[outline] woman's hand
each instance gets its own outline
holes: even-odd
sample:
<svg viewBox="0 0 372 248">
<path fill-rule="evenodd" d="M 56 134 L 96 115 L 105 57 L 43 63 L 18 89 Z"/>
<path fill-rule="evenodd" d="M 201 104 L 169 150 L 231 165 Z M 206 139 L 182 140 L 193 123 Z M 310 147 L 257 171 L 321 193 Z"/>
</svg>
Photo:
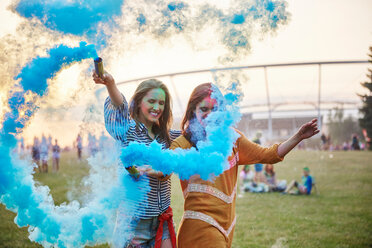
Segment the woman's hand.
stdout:
<svg viewBox="0 0 372 248">
<path fill-rule="evenodd" d="M 316 118 L 301 126 L 297 133 L 297 135 L 301 142 L 304 138 L 305 139 L 309 138 L 315 135 L 320 132 L 319 131 L 317 125 L 317 120 Z"/>
<path fill-rule="evenodd" d="M 93 71 L 92 78 L 93 76 L 93 81 L 97 84 L 101 84 L 105 85 L 107 89 L 111 100 L 113 105 L 115 106 L 119 106 L 123 103 L 124 99 L 120 92 L 116 86 L 114 78 L 113 79 L 112 75 L 105 71 L 102 77 L 103 78 L 99 77 L 95 71 Z"/>
<path fill-rule="evenodd" d="M 111 74 L 105 71 L 103 75 L 102 74 L 102 78 L 98 76 L 96 72 L 94 70 L 92 75 L 93 77 L 93 81 L 97 84 L 102 84 L 106 86 L 108 86 L 115 85 L 115 81 Z"/>
<path fill-rule="evenodd" d="M 315 118 L 309 122 L 302 125 L 295 135 L 294 135 L 290 138 L 279 145 L 278 150 L 278 156 L 283 157 L 289 152 L 300 142 L 304 139 L 310 138 L 311 137 L 318 133 L 319 133 L 319 131 L 317 127 L 317 119 Z"/>
<path fill-rule="evenodd" d="M 137 168 L 141 175 L 142 175 L 146 174 L 145 175 L 160 179 L 164 178 L 164 177 L 163 173 L 159 172 L 154 170 L 149 167 L 140 167 L 138 168 Z"/>
</svg>

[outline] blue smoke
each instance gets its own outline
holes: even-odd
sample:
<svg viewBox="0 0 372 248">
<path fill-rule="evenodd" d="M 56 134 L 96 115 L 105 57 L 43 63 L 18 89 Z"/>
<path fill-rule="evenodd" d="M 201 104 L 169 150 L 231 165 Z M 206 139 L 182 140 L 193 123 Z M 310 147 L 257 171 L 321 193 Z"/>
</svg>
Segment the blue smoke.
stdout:
<svg viewBox="0 0 372 248">
<path fill-rule="evenodd" d="M 191 11 L 190 5 L 183 1 L 172 2 L 167 4 L 161 1 L 158 3 L 160 14 L 156 14 L 155 10 L 146 12 L 139 9 L 139 13 L 137 19 L 138 31 L 143 32 L 147 31 L 158 37 L 165 37 L 172 33 L 183 33 L 187 35 L 188 32 L 197 32 L 206 28 L 216 28 L 215 36 L 225 47 L 231 54 L 226 56 L 235 57 L 240 53 L 249 51 L 252 33 L 257 32 L 262 33 L 273 32 L 277 30 L 279 26 L 287 23 L 289 14 L 286 10 L 286 2 L 283 0 L 236 0 L 231 2 L 231 7 L 225 9 L 221 9 L 213 5 L 205 4 L 196 7 L 197 11 Z"/>
<path fill-rule="evenodd" d="M 140 29 L 143 25 L 146 25 L 146 18 L 143 14 L 139 14 L 138 18 L 137 19 L 139 26 Z"/>
<path fill-rule="evenodd" d="M 185 3 L 181 2 L 170 2 L 172 3 L 168 4 L 168 9 L 171 11 L 182 10 L 186 5 Z"/>
<path fill-rule="evenodd" d="M 275 32 L 280 26 L 287 23 L 289 15 L 285 0 L 232 0 L 229 8 L 222 9 L 210 4 L 190 3 L 183 1 L 152 1 L 136 2 L 132 0 L 112 0 L 108 1 L 96 0 L 73 0 L 69 1 L 55 0 L 51 1 L 39 0 L 28 1 L 20 0 L 14 9 L 22 16 L 29 18 L 38 18 L 47 28 L 67 34 L 72 34 L 80 36 L 85 35 L 90 42 L 94 42 L 99 49 L 105 47 L 108 40 L 118 27 L 115 19 L 122 14 L 122 6 L 125 16 L 135 12 L 135 27 L 125 23 L 125 29 L 131 31 L 148 32 L 159 38 L 168 37 L 176 33 L 187 35 L 191 33 L 196 33 L 206 28 L 215 28 L 215 39 L 225 47 L 228 53 L 224 59 L 230 61 L 237 57 L 246 55 L 251 48 L 250 44 L 252 33 L 262 33 Z M 124 12 L 127 4 L 128 6 L 129 13 Z"/>
<path fill-rule="evenodd" d="M 47 247 L 81 247 L 109 242 L 121 248 L 131 236 L 132 227 L 129 222 L 116 223 L 116 229 L 114 224 L 117 208 L 126 215 L 129 220 L 141 211 L 136 209 L 135 202 L 145 201 L 149 187 L 145 176 L 135 183 L 124 169 L 108 175 L 104 173 L 109 169 L 116 168 L 117 160 L 107 164 L 107 157 L 103 160 L 98 153 L 90 160 L 91 172 L 87 180 L 91 182 L 92 190 L 91 195 L 83 206 L 76 201 L 56 207 L 47 186 L 36 186 L 32 176 L 32 167 L 26 162 L 21 160 L 11 152 L 16 145 L 16 136 L 20 134 L 38 108 L 35 102 L 39 97 L 43 97 L 48 91 L 47 79 L 52 78 L 64 67 L 84 59 L 98 57 L 94 47 L 83 42 L 76 49 L 61 45 L 49 51 L 49 57 L 37 57 L 24 67 L 16 78 L 19 82 L 9 94 L 8 103 L 10 110 L 5 114 L 0 132 L 0 202 L 17 214 L 15 221 L 19 226 L 29 226 L 30 239 Z M 140 32 L 148 31 L 158 37 L 162 37 L 176 33 L 196 32 L 213 24 L 217 25 L 216 39 L 225 46 L 229 53 L 236 54 L 249 49 L 252 23 L 257 24 L 262 33 L 274 31 L 282 24 L 286 23 L 288 15 L 284 1 L 262 0 L 240 0 L 231 2 L 236 4 L 225 11 L 209 5 L 204 5 L 195 12 L 191 11 L 190 5 L 182 1 L 174 1 L 170 2 L 158 1 L 159 7 L 147 12 L 137 12 L 136 29 Z M 232 128 L 240 118 L 239 110 L 233 105 L 239 100 L 240 96 L 234 93 L 236 89 L 232 86 L 223 98 L 215 88 L 213 97 L 221 102 L 220 108 L 207 118 L 206 139 L 197 142 L 197 149 L 169 151 L 161 149 L 160 144 L 152 143 L 149 147 L 134 142 L 121 152 L 121 158 L 124 165 L 151 164 L 153 168 L 166 174 L 177 173 L 182 180 L 196 174 L 206 180 L 218 175 L 228 168 L 227 158 L 231 152 L 233 144 L 238 136 Z M 87 37 L 91 41 L 96 39 L 96 45 L 105 45 L 107 37 L 101 26 L 114 24 L 113 17 L 121 15 L 122 0 L 95 1 L 77 0 L 68 1 L 56 0 L 49 1 L 39 0 L 20 0 L 14 9 L 23 17 L 39 19 L 47 28 L 64 33 Z M 193 126 L 195 132 L 201 131 L 196 122 Z M 103 152 L 115 156 L 111 151 Z M 116 176 L 118 180 L 112 180 L 112 175 Z M 111 168 L 102 166 L 109 164 Z"/>
<path fill-rule="evenodd" d="M 36 18 L 49 29 L 58 31 L 64 34 L 70 34 L 78 36 L 84 36 L 88 40 L 96 45 L 97 48 L 104 48 L 110 35 L 104 28 L 108 27 L 113 30 L 116 26 L 114 19 L 121 15 L 121 7 L 123 4 L 123 0 L 67 0 L 69 1 L 61 0 L 31 0 L 20 0 L 14 8 L 15 11 L 22 16 L 29 19 Z"/>
<path fill-rule="evenodd" d="M 236 24 L 243 24 L 245 21 L 245 16 L 242 14 L 234 14 L 232 18 L 231 23 Z"/>
<path fill-rule="evenodd" d="M 76 201 L 59 206 L 55 206 L 47 186 L 36 186 L 32 176 L 33 168 L 27 161 L 22 161 L 12 151 L 17 141 L 16 137 L 27 124 L 37 108 L 35 104 L 36 98 L 44 96 L 48 90 L 47 79 L 55 76 L 62 68 L 85 59 L 98 57 L 94 46 L 81 42 L 78 47 L 71 47 L 60 45 L 50 50 L 48 57 L 38 57 L 32 60 L 16 77 L 19 81 L 10 94 L 8 102 L 10 110 L 4 116 L 4 121 L 0 133 L 0 201 L 10 210 L 16 213 L 15 223 L 21 227 L 28 226 L 30 240 L 37 242 L 46 247 L 80 247 L 102 243 L 112 242 L 116 211 L 120 204 L 119 199 L 125 199 L 129 201 L 139 200 L 144 201 L 147 194 L 148 184 L 145 179 L 140 182 L 134 182 L 126 172 L 117 174 L 118 180 L 113 180 L 110 176 L 110 181 L 106 184 L 105 191 L 99 191 L 100 187 L 96 187 L 92 194 L 92 199 L 82 207 Z M 97 173 L 92 172 L 91 178 L 104 173 L 95 167 Z M 135 211 L 129 204 L 126 209 L 129 213 Z M 130 235 L 124 233 L 121 237 L 124 242 Z M 99 161 L 99 165 L 107 164 L 107 159 Z M 137 193 L 140 186 L 143 194 Z M 131 233 L 128 227 L 127 232 Z"/>
<path fill-rule="evenodd" d="M 163 17 L 161 21 L 162 22 L 161 27 L 158 31 L 160 35 L 166 32 L 168 29 L 173 28 L 175 32 L 182 32 L 184 28 L 187 24 L 187 18 L 183 13 L 183 11 L 188 9 L 188 5 L 182 2 L 170 2 L 161 12 L 163 16 Z"/>
<path fill-rule="evenodd" d="M 116 16 L 121 15 L 121 7 L 123 3 L 123 0 L 75 0 L 70 1 L 60 0 L 54 0 L 50 1 L 44 0 L 22 0 L 16 5 L 15 9 L 20 15 L 29 18 L 36 17 L 47 27 L 53 30 L 57 30 L 66 34 L 72 34 L 80 36 L 86 34 L 94 34 L 97 28 L 97 25 L 101 22 L 106 22 Z"/>
<path fill-rule="evenodd" d="M 38 57 L 32 60 L 29 64 L 24 67 L 19 75 L 14 79 L 22 79 L 20 84 L 25 92 L 29 90 L 39 95 L 39 96 L 43 96 L 47 88 L 47 79 L 54 77 L 57 72 L 61 70 L 64 65 L 84 59 L 89 58 L 94 58 L 98 57 L 98 56 L 93 45 L 88 45 L 84 42 L 81 42 L 79 48 L 75 49 L 71 49 L 70 47 L 64 45 L 60 45 L 54 49 L 49 51 L 49 57 L 41 58 L 43 57 Z"/>
<path fill-rule="evenodd" d="M 238 109 L 235 105 L 241 98 L 241 94 L 233 92 L 237 90 L 237 84 L 232 84 L 228 90 L 231 91 L 223 97 L 218 88 L 214 85 L 212 96 L 219 104 L 218 109 L 210 114 L 206 119 L 207 125 L 205 130 L 207 134 L 207 140 L 200 140 L 197 144 L 197 149 L 193 148 L 187 150 L 177 149 L 173 151 L 167 150 L 162 150 L 162 146 L 158 143 L 154 142 L 149 146 L 136 142 L 131 143 L 127 147 L 122 149 L 121 156 L 121 161 L 126 166 L 150 164 L 152 168 L 165 174 L 176 173 L 180 179 L 188 179 L 193 175 L 199 175 L 204 180 L 212 179 L 220 174 L 227 169 L 229 169 L 229 165 L 227 159 L 231 154 L 234 143 L 239 136 L 232 127 L 235 126 L 240 119 L 241 115 Z M 202 129 L 196 127 L 191 129 L 195 131 L 194 135 L 201 137 L 201 134 L 197 132 Z M 189 125 L 198 125 L 197 121 Z"/>
<path fill-rule="evenodd" d="M 0 132 L 1 137 L 0 144 L 12 147 L 16 144 L 16 140 L 15 135 L 21 132 L 27 122 L 33 114 L 37 107 L 31 97 L 27 102 L 25 96 L 29 94 L 35 94 L 40 97 L 44 95 L 47 89 L 47 79 L 53 77 L 64 66 L 83 59 L 97 57 L 97 54 L 93 45 L 88 45 L 84 42 L 81 42 L 79 48 L 72 48 L 62 45 L 61 45 L 49 51 L 50 57 L 38 57 L 34 59 L 27 65 L 23 69 L 14 79 L 20 79 L 19 82 L 10 93 L 8 101 L 10 111 L 6 113 L 5 112 L 3 126 Z M 21 111 L 24 112 L 21 116 Z"/>
</svg>

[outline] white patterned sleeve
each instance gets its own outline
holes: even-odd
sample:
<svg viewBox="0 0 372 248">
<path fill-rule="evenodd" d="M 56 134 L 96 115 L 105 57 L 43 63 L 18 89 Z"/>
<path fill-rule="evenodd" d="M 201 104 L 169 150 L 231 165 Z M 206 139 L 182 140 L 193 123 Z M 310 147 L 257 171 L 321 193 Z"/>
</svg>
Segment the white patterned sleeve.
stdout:
<svg viewBox="0 0 372 248">
<path fill-rule="evenodd" d="M 105 125 L 106 129 L 111 136 L 115 139 L 124 142 L 126 138 L 126 134 L 129 128 L 130 118 L 128 104 L 124 96 L 123 97 L 123 102 L 120 106 L 116 106 L 112 104 L 110 97 L 107 97 L 107 98 L 104 105 L 104 113 Z"/>
</svg>

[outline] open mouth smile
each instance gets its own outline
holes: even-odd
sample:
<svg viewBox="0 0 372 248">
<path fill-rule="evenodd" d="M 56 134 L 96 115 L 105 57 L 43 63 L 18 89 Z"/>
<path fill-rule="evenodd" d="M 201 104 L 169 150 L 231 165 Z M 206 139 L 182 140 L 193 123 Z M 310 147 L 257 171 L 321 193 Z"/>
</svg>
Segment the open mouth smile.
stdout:
<svg viewBox="0 0 372 248">
<path fill-rule="evenodd" d="M 149 111 L 149 113 L 152 117 L 157 118 L 160 116 L 160 111 Z"/>
</svg>

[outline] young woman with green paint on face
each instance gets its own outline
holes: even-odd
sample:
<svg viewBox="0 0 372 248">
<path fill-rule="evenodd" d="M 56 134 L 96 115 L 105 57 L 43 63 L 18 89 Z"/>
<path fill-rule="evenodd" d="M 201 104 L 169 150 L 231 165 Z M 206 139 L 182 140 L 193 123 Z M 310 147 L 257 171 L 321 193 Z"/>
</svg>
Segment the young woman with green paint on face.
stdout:
<svg viewBox="0 0 372 248">
<path fill-rule="evenodd" d="M 239 131 L 235 130 L 239 136 L 235 142 L 228 160 L 229 168 L 212 180 L 204 180 L 198 175 L 194 175 L 185 180 L 180 180 L 181 188 L 183 192 L 184 200 L 184 213 L 178 230 L 177 247 L 182 248 L 203 248 L 207 247 L 222 248 L 231 247 L 237 218 L 235 212 L 236 195 L 239 167 L 241 165 L 260 163 L 276 163 L 282 160 L 286 154 L 290 152 L 298 143 L 305 139 L 309 138 L 318 133 L 316 119 L 305 124 L 290 138 L 279 144 L 275 144 L 266 148 L 250 141 Z M 172 142 L 170 149 L 190 149 L 193 147 L 197 148 L 198 141 L 207 140 L 207 134 L 206 130 L 207 123 L 206 119 L 209 114 L 220 107 L 218 102 L 212 96 L 212 92 L 222 95 L 217 87 L 209 82 L 196 87 L 191 94 L 181 126 L 183 134 Z"/>
<path fill-rule="evenodd" d="M 134 141 L 147 144 L 148 145 L 155 140 L 162 145 L 164 149 L 169 148 L 171 142 L 180 135 L 180 131 L 171 130 L 170 127 L 172 122 L 171 99 L 168 89 L 165 84 L 158 80 L 154 79 L 146 80 L 139 84 L 131 100 L 129 106 L 124 96 L 118 89 L 112 76 L 105 72 L 101 78 L 93 71 L 93 79 L 96 84 L 102 84 L 106 86 L 109 96 L 106 100 L 104 108 L 105 124 L 107 130 L 113 138 L 121 142 L 123 147 Z M 170 206 L 171 192 L 171 185 L 170 176 L 165 176 L 161 173 L 145 167 L 137 168 L 130 168 L 139 171 L 140 175 L 148 177 L 151 190 L 148 195 L 147 202 L 138 204 L 142 207 L 135 229 L 134 238 L 124 247 L 151 247 L 155 245 L 163 248 L 168 247 L 172 247 L 172 243 L 175 243 L 175 238 L 173 226 L 172 213 Z M 163 222 L 163 233 L 157 236 L 158 226 Z M 120 222 L 120 218 L 125 218 L 125 214 L 118 213 L 117 219 L 117 223 Z M 154 243 L 157 237 L 157 244 Z"/>
</svg>

